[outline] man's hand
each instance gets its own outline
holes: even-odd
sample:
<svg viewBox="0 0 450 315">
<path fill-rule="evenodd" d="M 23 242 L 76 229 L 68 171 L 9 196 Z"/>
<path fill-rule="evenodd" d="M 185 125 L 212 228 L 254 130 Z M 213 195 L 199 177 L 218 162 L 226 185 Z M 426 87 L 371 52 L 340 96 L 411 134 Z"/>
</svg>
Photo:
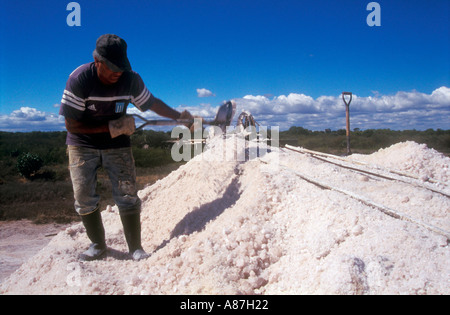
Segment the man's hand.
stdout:
<svg viewBox="0 0 450 315">
<path fill-rule="evenodd" d="M 185 125 L 186 127 L 190 129 L 190 131 L 193 131 L 197 129 L 202 127 L 203 118 L 198 116 L 194 116 L 188 111 L 186 110 L 182 112 L 179 119 L 182 120 L 192 120 L 192 123 L 186 124 Z M 194 120 L 195 118 L 195 122 Z"/>
<path fill-rule="evenodd" d="M 128 115 L 125 115 L 118 119 L 109 121 L 109 131 L 112 138 L 115 138 L 121 135 L 126 135 L 131 136 L 135 131 L 136 130 L 135 125 L 135 121 L 133 117 Z"/>
<path fill-rule="evenodd" d="M 193 120 L 194 118 L 194 117 L 189 111 L 185 110 L 182 112 L 181 113 L 179 119 L 182 120 Z"/>
</svg>

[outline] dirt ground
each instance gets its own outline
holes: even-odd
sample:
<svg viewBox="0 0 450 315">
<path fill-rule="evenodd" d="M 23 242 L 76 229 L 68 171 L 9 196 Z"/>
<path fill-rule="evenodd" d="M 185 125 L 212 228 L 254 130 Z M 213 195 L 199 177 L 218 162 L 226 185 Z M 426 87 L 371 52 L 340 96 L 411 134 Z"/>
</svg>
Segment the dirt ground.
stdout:
<svg viewBox="0 0 450 315">
<path fill-rule="evenodd" d="M 25 262 L 34 255 L 41 249 L 47 245 L 58 232 L 68 227 L 68 225 L 56 224 L 35 224 L 28 220 L 22 220 L 18 221 L 0 221 L 0 283 L 2 282 Z"/>
</svg>

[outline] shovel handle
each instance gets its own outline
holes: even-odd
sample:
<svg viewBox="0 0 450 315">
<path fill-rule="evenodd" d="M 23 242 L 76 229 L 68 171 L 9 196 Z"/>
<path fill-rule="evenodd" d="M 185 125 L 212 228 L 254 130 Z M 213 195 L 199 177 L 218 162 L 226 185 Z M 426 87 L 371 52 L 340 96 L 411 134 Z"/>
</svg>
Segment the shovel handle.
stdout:
<svg viewBox="0 0 450 315">
<path fill-rule="evenodd" d="M 349 106 L 352 100 L 352 92 L 343 92 L 342 94 L 342 98 L 344 102 L 347 105 L 345 106 Z M 350 96 L 350 98 L 348 102 L 346 101 L 345 96 Z"/>
<path fill-rule="evenodd" d="M 137 131 L 148 125 L 159 126 L 179 125 L 192 123 L 194 121 L 190 120 L 148 120 L 141 116 L 136 114 L 132 114 L 132 116 L 136 117 L 145 122 L 140 126 L 136 128 L 136 132 Z"/>
<path fill-rule="evenodd" d="M 236 107 L 236 103 L 233 101 L 229 101 L 222 105 L 221 105 L 219 109 L 215 119 L 211 121 L 207 121 L 202 119 L 202 124 L 211 125 L 215 125 L 221 127 L 222 129 L 226 126 L 229 126 L 232 119 L 234 115 Z M 132 116 L 136 117 L 145 122 L 135 130 L 139 130 L 148 125 L 162 126 L 175 125 L 188 125 L 194 123 L 194 119 L 189 119 L 167 120 L 148 120 L 141 116 L 137 114 L 132 114 Z"/>
<path fill-rule="evenodd" d="M 136 131 L 140 130 L 144 127 L 148 125 L 159 126 L 181 125 L 190 124 L 194 123 L 194 120 L 190 119 L 167 120 L 148 120 L 141 116 L 137 114 L 132 114 L 132 116 L 136 117 L 145 122 L 140 126 L 136 128 Z M 216 123 L 217 122 L 204 120 L 203 119 L 202 124 L 212 125 L 215 125 Z"/>
</svg>

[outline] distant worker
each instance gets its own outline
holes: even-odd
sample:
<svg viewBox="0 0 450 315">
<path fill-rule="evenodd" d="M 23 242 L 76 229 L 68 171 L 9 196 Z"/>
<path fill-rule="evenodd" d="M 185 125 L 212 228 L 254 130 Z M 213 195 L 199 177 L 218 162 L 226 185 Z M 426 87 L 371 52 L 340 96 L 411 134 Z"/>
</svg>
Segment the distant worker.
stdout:
<svg viewBox="0 0 450 315">
<path fill-rule="evenodd" d="M 141 224 L 140 220 L 141 202 L 137 194 L 135 166 L 131 148 L 130 137 L 135 131 L 134 117 L 126 115 L 127 107 L 131 102 L 141 111 L 151 110 L 159 115 L 172 119 L 193 119 L 192 115 L 186 111 L 179 113 L 154 96 L 147 88 L 139 74 L 133 71 L 127 56 L 127 43 L 117 35 L 107 34 L 99 37 L 93 54 L 94 62 L 82 65 L 72 72 L 67 82 L 61 102 L 60 115 L 64 115 L 67 132 L 66 144 L 68 145 L 70 174 L 73 186 L 76 212 L 80 215 L 88 237 L 92 243 L 87 251 L 80 255 L 80 259 L 87 261 L 101 259 L 106 256 L 105 232 L 99 207 L 100 196 L 96 193 L 97 171 L 102 166 L 111 180 L 113 196 L 118 208 L 130 254 L 135 261 L 148 257 L 141 244 Z"/>
</svg>

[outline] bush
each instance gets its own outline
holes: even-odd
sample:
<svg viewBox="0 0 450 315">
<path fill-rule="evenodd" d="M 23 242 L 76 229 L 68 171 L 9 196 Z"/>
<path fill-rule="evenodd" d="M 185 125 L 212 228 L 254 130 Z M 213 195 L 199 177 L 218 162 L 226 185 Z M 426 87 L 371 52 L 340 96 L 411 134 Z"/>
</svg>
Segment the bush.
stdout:
<svg viewBox="0 0 450 315">
<path fill-rule="evenodd" d="M 18 158 L 17 163 L 16 165 L 19 172 L 22 176 L 28 179 L 31 179 L 34 174 L 43 166 L 43 160 L 37 155 L 30 153 L 25 153 Z"/>
<path fill-rule="evenodd" d="M 159 148 L 144 149 L 135 147 L 133 147 L 133 154 L 135 161 L 136 167 L 141 167 L 148 168 L 160 166 L 172 163 L 174 163 L 173 159 L 172 159 L 170 150 L 167 150 Z"/>
</svg>

